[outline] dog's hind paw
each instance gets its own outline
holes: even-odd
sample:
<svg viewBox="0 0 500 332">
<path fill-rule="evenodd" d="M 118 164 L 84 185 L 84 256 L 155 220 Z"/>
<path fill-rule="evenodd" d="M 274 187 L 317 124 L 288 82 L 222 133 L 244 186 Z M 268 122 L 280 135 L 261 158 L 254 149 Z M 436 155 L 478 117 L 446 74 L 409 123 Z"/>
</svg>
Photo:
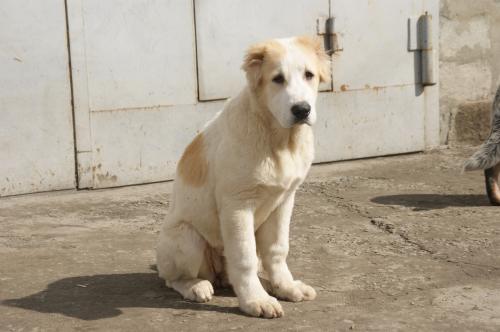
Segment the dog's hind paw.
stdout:
<svg viewBox="0 0 500 332">
<path fill-rule="evenodd" d="M 191 286 L 184 295 L 185 298 L 193 301 L 202 303 L 207 302 L 211 300 L 214 293 L 213 285 L 207 280 L 201 280 Z"/>
</svg>

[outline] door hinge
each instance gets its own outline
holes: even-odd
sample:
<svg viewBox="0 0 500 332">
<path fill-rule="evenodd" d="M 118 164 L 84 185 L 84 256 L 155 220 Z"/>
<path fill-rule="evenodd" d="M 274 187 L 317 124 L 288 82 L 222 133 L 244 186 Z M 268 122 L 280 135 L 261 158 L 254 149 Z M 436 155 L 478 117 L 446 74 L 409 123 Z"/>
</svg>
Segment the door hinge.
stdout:
<svg viewBox="0 0 500 332">
<path fill-rule="evenodd" d="M 423 85 L 434 85 L 437 83 L 437 79 L 435 61 L 435 52 L 433 46 L 432 21 L 432 16 L 426 12 L 423 16 L 411 17 L 408 21 L 408 28 L 409 30 L 408 51 L 420 51 L 420 63 L 421 73 L 420 80 Z"/>
<path fill-rule="evenodd" d="M 330 56 L 334 53 L 339 52 L 343 50 L 340 34 L 335 31 L 335 17 L 321 17 L 317 19 L 317 34 L 323 36 L 324 40 L 324 44 L 325 50 Z"/>
</svg>

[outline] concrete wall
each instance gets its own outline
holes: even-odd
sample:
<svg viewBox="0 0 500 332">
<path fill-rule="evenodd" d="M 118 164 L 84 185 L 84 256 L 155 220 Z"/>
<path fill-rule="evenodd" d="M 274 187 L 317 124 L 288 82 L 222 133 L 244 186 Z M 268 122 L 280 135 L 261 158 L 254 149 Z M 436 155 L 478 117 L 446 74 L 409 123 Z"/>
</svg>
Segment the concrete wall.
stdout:
<svg viewBox="0 0 500 332">
<path fill-rule="evenodd" d="M 500 0 L 440 0 L 440 108 L 441 116 L 441 144 L 479 143 L 488 136 L 492 98 L 495 91 L 500 82 Z"/>
</svg>

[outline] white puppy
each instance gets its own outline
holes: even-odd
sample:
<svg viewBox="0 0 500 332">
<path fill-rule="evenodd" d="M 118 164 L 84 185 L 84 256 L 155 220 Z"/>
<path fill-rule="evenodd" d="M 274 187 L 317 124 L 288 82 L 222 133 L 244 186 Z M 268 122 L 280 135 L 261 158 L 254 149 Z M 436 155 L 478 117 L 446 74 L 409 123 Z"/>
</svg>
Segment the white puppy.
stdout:
<svg viewBox="0 0 500 332">
<path fill-rule="evenodd" d="M 186 299 L 202 302 L 212 299 L 214 282 L 227 283 L 227 277 L 239 300 L 240 309 L 251 315 L 270 318 L 283 316 L 283 311 L 278 301 L 267 293 L 258 277 L 259 257 L 270 282 L 269 291 L 280 299 L 298 301 L 315 299 L 316 294 L 313 288 L 293 278 L 286 263 L 289 246 L 289 227 L 294 201 L 295 192 L 306 176 L 313 159 L 313 135 L 311 127 L 316 118 L 315 106 L 319 82 L 328 81 L 330 74 L 329 59 L 318 40 L 304 37 L 268 41 L 249 48 L 242 67 L 246 73 L 248 85 L 237 97 L 228 101 L 224 108 L 187 147 L 178 165 L 171 211 L 161 231 L 157 253 L 157 265 L 160 277 L 166 279 L 166 285 L 181 293 Z"/>
</svg>

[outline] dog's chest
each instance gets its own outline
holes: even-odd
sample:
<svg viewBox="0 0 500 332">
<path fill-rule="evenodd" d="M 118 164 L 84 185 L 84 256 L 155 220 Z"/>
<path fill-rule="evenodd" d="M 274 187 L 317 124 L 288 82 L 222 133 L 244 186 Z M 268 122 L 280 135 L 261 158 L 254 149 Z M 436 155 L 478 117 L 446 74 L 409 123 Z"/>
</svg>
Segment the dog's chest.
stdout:
<svg viewBox="0 0 500 332">
<path fill-rule="evenodd" d="M 258 170 L 257 175 L 259 184 L 267 188 L 271 192 L 283 192 L 291 190 L 304 180 L 311 165 L 312 159 L 302 154 L 285 151 L 285 152 L 278 153 L 266 159 Z"/>
<path fill-rule="evenodd" d="M 302 156 L 295 156 L 290 154 L 288 155 L 281 155 L 279 159 L 270 159 L 262 168 L 260 172 L 257 208 L 255 215 L 256 228 L 267 219 L 272 212 L 290 195 L 291 195 L 304 180 L 310 167 L 312 159 L 307 159 Z"/>
</svg>

